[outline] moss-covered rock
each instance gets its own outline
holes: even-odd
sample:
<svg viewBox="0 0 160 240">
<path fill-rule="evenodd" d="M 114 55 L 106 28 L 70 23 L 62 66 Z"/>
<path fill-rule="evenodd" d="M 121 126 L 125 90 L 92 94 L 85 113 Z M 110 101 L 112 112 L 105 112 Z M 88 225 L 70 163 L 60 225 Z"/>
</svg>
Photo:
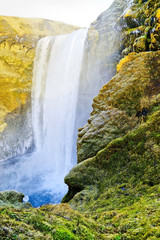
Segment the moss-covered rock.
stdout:
<svg viewBox="0 0 160 240">
<path fill-rule="evenodd" d="M 9 201 L 11 203 L 15 203 L 17 202 L 22 203 L 23 201 L 24 195 L 23 193 L 19 193 L 14 191 L 2 191 L 4 192 L 0 192 L 0 200 L 4 202 Z"/>
<path fill-rule="evenodd" d="M 2 206 L 9 207 L 22 208 L 27 208 L 31 207 L 31 204 L 29 203 L 23 203 L 23 198 L 25 197 L 23 193 L 19 193 L 15 191 L 2 191 L 4 192 L 0 192 L 0 207 Z"/>
<path fill-rule="evenodd" d="M 118 60 L 122 50 L 122 56 L 126 55 L 117 66 L 117 73 L 108 84 L 104 85 L 93 102 L 93 110 L 87 125 L 79 130 L 78 145 L 78 158 L 79 164 L 72 169 L 65 179 L 69 187 L 69 191 L 62 202 L 69 202 L 71 208 L 66 204 L 42 206 L 38 209 L 28 208 L 16 209 L 14 197 L 7 195 L 2 196 L 3 206 L 0 207 L 0 239 L 53 239 L 58 240 L 65 239 L 84 239 L 89 240 L 93 239 L 120 240 L 160 240 L 160 184 L 160 89 L 160 46 L 159 34 L 160 12 L 160 4 L 158 0 L 135 0 L 129 11 L 124 13 L 119 19 L 115 18 L 123 33 L 123 39 L 118 54 Z M 95 41 L 99 42 L 99 35 L 96 30 L 94 36 Z M 106 17 L 104 12 L 99 18 Z M 92 25 L 100 24 L 99 20 Z M 23 195 L 18 195 L 21 201 Z M 118 6 L 117 0 L 114 6 Z M 112 7 L 108 12 L 112 13 Z M 100 31 L 104 31 L 104 27 Z M 121 12 L 122 8 L 117 13 Z"/>
<path fill-rule="evenodd" d="M 148 41 L 146 36 L 142 36 L 138 38 L 137 38 L 134 43 L 133 46 L 133 50 L 136 52 L 142 52 L 146 50 L 147 48 L 147 41 Z"/>
<path fill-rule="evenodd" d="M 89 240 L 99 239 L 104 240 L 105 238 L 102 227 L 93 220 L 85 217 L 81 214 L 76 211 L 72 210 L 67 204 L 62 204 L 60 205 L 51 205 L 43 206 L 38 209 L 32 209 L 34 208 L 17 210 L 13 208 L 0 207 L 0 238 L 5 240 L 18 239 L 43 239 L 66 240 L 76 240 L 80 239 Z"/>
<path fill-rule="evenodd" d="M 160 5 L 159 0 L 149 0 L 145 1 L 134 1 L 132 5 L 128 11 L 124 14 L 120 20 L 120 22 L 123 28 L 123 33 L 122 40 L 123 38 L 122 44 L 124 48 L 122 52 L 122 56 L 126 55 L 130 52 L 134 51 L 139 52 L 148 51 L 150 50 L 155 51 L 160 50 L 160 39 L 159 34 L 160 36 L 159 25 L 159 13 Z"/>
<path fill-rule="evenodd" d="M 159 79 L 160 69 L 159 65 L 160 59 L 160 51 L 155 52 L 149 52 L 137 54 L 138 53 L 132 53 L 121 60 L 117 67 L 118 74 L 107 84 L 101 89 L 98 96 L 94 98 L 93 105 L 93 111 L 87 125 L 79 130 L 78 147 L 78 161 L 80 162 L 87 158 L 92 157 L 114 139 L 123 136 L 139 125 L 143 121 L 145 120 L 146 116 L 151 110 L 151 106 L 160 90 L 160 77 Z"/>
<path fill-rule="evenodd" d="M 159 66 L 160 58 L 160 51 L 152 52 L 132 53 L 120 61 L 117 67 L 117 74 L 112 80 L 101 89 L 99 95 L 94 99 L 93 106 L 93 111 L 87 125 L 80 131 L 78 143 L 78 154 L 80 163 L 72 169 L 65 179 L 69 187 L 68 193 L 63 200 L 69 202 L 72 208 L 84 213 L 86 216 L 94 218 L 96 222 L 102 224 L 106 239 L 128 239 L 132 240 L 141 239 L 154 239 L 158 240 L 160 235 L 159 229 L 160 225 L 159 219 L 160 209 L 160 201 L 159 203 L 160 189 L 159 185 L 160 179 L 160 109 L 160 70 Z M 118 133 L 114 135 L 111 130 L 108 140 L 106 136 L 113 124 L 119 129 Z M 121 132 L 125 123 L 126 129 Z M 122 121 L 126 116 L 127 122 Z M 108 107 L 111 112 L 108 112 Z M 119 110 L 121 113 L 119 117 Z"/>
<path fill-rule="evenodd" d="M 71 201 L 70 202 L 71 207 L 79 211 L 83 212 L 86 216 L 94 218 L 98 223 L 102 224 L 106 239 L 158 239 L 160 235 L 159 229 L 160 225 L 159 219 L 160 209 L 160 203 L 159 199 L 160 193 L 160 188 L 159 184 L 160 178 L 159 172 L 160 168 L 160 96 L 158 95 L 156 100 L 150 107 L 151 111 L 144 121 L 136 128 L 122 138 L 118 138 L 110 142 L 107 147 L 97 153 L 95 157 L 88 159 L 77 165 L 67 176 L 65 180 L 71 191 L 72 187 L 77 193 L 74 197 L 70 195 L 70 191 L 63 200 Z"/>
<path fill-rule="evenodd" d="M 160 126 L 160 111 L 159 107 L 160 99 L 158 98 L 156 102 L 151 106 L 151 113 L 143 123 L 139 125 L 139 127 L 133 130 L 122 138 L 118 138 L 110 142 L 107 147 L 97 153 L 95 157 L 86 160 L 74 167 L 66 177 L 65 182 L 69 185 L 70 189 L 76 189 L 80 191 L 80 189 L 85 189 L 86 186 L 96 185 L 100 189 L 99 184 L 103 186 L 104 181 L 107 189 L 110 186 L 125 183 L 129 183 L 136 186 L 138 183 L 147 184 L 150 186 L 153 186 L 159 183 L 159 175 L 158 173 L 160 165 L 160 146 L 159 148 L 160 140 L 159 136 Z M 157 104 L 159 109 L 157 111 Z"/>
</svg>

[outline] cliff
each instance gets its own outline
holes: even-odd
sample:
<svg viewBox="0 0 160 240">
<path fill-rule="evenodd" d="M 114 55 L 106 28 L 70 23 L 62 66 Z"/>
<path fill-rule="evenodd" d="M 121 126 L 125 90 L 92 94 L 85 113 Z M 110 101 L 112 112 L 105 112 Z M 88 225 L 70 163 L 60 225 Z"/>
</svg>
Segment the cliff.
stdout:
<svg viewBox="0 0 160 240">
<path fill-rule="evenodd" d="M 102 74 L 105 65 L 105 72 L 107 76 L 106 79 L 106 83 L 108 80 L 108 76 L 112 78 L 116 72 L 116 64 L 118 72 L 126 62 L 130 62 L 135 53 L 150 51 L 156 51 L 160 49 L 159 26 L 158 10 L 160 6 L 158 1 L 148 1 L 143 3 L 136 1 L 130 9 L 125 9 L 127 3 L 121 5 L 121 1 L 115 1 L 109 10 L 101 15 L 93 25 L 98 28 L 101 39 L 98 48 L 99 58 L 101 63 L 99 69 Z M 93 105 L 93 111 L 87 125 L 83 128 L 79 130 L 78 147 L 78 161 L 80 162 L 85 159 L 93 156 L 101 149 L 113 139 L 124 135 L 128 130 L 135 126 L 137 120 L 135 117 L 138 111 L 142 110 L 143 106 L 137 98 L 138 94 L 143 98 L 143 90 L 137 89 L 139 82 L 131 82 L 124 78 L 121 84 L 116 83 L 116 87 L 112 84 L 114 91 L 110 94 L 110 82 L 107 86 L 108 90 L 107 95 L 103 94 L 103 100 L 102 97 L 103 88 L 97 98 L 94 98 Z M 150 69 L 158 69 L 158 62 L 154 64 L 148 61 L 148 71 L 152 72 L 148 79 L 148 75 L 141 69 L 142 65 L 138 64 L 135 69 L 141 73 L 140 78 L 145 78 L 148 80 L 155 77 L 154 74 L 159 74 Z M 101 74 L 95 74 L 95 70 L 92 71 L 99 81 L 104 82 Z M 130 95 L 130 90 L 135 92 L 133 102 L 129 101 Z M 157 90 L 157 94 L 159 90 L 159 83 L 154 86 L 148 86 L 148 88 L 154 88 L 153 91 Z M 119 64 L 115 61 L 116 57 L 119 59 L 123 58 Z M 141 85 L 145 88 L 146 81 L 143 79 Z M 107 96 L 109 99 L 109 104 L 106 105 Z M 107 24 L 104 29 L 104 18 Z M 133 73 L 130 68 L 130 78 Z M 145 62 L 142 56 L 141 63 Z M 112 40 L 108 39 L 110 34 Z M 119 112 L 116 110 L 122 110 L 123 112 Z M 133 54 L 128 56 L 131 51 Z M 110 23 L 110 19 L 114 20 Z M 112 107 L 116 108 L 112 111 Z M 126 98 L 122 95 L 125 94 Z"/>
<path fill-rule="evenodd" d="M 70 203 L 71 207 L 95 218 L 97 222 L 105 224 L 104 231 L 106 234 L 106 239 L 159 239 L 159 223 L 157 219 L 160 207 L 159 202 L 159 192 L 160 142 L 160 138 L 159 134 L 160 130 L 160 70 L 159 66 L 160 60 L 159 9 L 160 5 L 159 1 L 149 1 L 135 1 L 129 9 L 118 19 L 117 23 L 121 30 L 121 48 L 119 52 L 122 59 L 117 66 L 117 73 L 107 84 L 103 86 L 98 95 L 93 100 L 93 109 L 87 125 L 79 130 L 77 146 L 78 146 L 78 158 L 79 164 L 72 169 L 65 179 L 69 187 L 69 191 L 62 201 Z"/>
<path fill-rule="evenodd" d="M 32 136 L 30 116 L 31 87 L 33 72 L 33 65 L 35 54 L 35 50 L 37 42 L 40 38 L 51 35 L 67 34 L 79 28 L 62 23 L 52 21 L 43 19 L 35 19 L 12 17 L 0 16 L 0 160 L 2 160 L 13 157 L 30 149 L 32 145 Z"/>
<path fill-rule="evenodd" d="M 63 200 L 63 204 L 51 206 L 43 206 L 39 209 L 27 208 L 22 204 L 18 210 L 13 201 L 7 209 L 4 203 L 0 210 L 1 216 L 0 236 L 4 239 L 81 239 L 142 240 L 158 240 L 160 236 L 160 224 L 159 220 L 160 208 L 160 174 L 160 56 L 160 4 L 158 0 L 138 1 L 125 1 L 130 3 L 129 8 L 124 12 L 126 5 L 121 5 L 123 1 L 116 0 L 109 10 L 103 13 L 93 25 L 99 33 L 93 31 L 92 34 L 101 38 L 101 33 L 104 37 L 107 27 L 100 30 L 104 25 L 108 15 L 115 18 L 115 25 L 118 30 L 117 49 L 117 56 L 116 52 L 103 59 L 102 63 L 107 59 L 107 69 L 110 64 L 112 71 L 110 81 L 102 87 L 98 95 L 94 98 L 92 112 L 87 125 L 79 129 L 78 140 L 78 165 L 74 167 L 66 177 L 65 181 L 69 187 L 68 193 Z M 120 11 L 115 16 L 115 4 Z M 89 48 L 96 42 L 90 41 Z M 100 56 L 106 48 L 101 51 Z"/>
<path fill-rule="evenodd" d="M 86 41 L 83 61 L 81 74 L 80 85 L 79 97 L 81 105 L 79 104 L 77 108 L 78 113 L 83 116 L 84 106 L 88 109 L 88 118 L 92 110 L 91 105 L 91 101 L 87 99 L 92 99 L 96 96 L 103 85 L 109 81 L 115 75 L 116 71 L 116 66 L 121 58 L 121 54 L 122 48 L 121 44 L 122 40 L 122 33 L 121 28 L 118 22 L 120 18 L 124 13 L 128 7 L 129 1 L 127 0 L 115 0 L 110 8 L 103 12 L 91 25 L 88 31 L 87 41 Z M 84 116 L 84 120 L 79 123 L 79 127 L 85 125 L 87 120 Z"/>
</svg>

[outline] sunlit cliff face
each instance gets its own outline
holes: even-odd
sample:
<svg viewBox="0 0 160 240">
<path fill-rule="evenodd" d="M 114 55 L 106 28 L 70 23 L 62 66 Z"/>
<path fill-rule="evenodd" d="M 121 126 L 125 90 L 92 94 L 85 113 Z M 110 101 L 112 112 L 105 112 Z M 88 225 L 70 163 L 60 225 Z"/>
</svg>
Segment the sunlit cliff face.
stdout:
<svg viewBox="0 0 160 240">
<path fill-rule="evenodd" d="M 23 154 L 25 151 L 26 139 L 31 139 L 31 128 L 29 113 L 29 108 L 31 101 L 31 93 L 33 69 L 33 65 L 35 54 L 35 50 L 38 40 L 46 36 L 53 35 L 66 34 L 78 29 L 70 25 L 60 23 L 43 19 L 34 19 L 11 17 L 0 16 L 0 30 L 1 28 L 0 37 L 1 41 L 0 42 L 0 161 L 16 156 L 17 154 Z M 28 118 L 23 116 L 27 114 Z M 24 133 L 25 139 L 24 138 L 22 132 Z M 18 148 L 19 152 L 17 152 Z"/>
</svg>

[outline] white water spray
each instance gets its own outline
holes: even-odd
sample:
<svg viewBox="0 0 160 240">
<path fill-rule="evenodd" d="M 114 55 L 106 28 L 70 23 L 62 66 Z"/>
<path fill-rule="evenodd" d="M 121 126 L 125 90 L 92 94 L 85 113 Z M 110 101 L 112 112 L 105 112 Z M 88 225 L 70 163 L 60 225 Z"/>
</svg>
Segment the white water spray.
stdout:
<svg viewBox="0 0 160 240">
<path fill-rule="evenodd" d="M 35 151 L 31 156 L 20 159 L 13 164 L 9 164 L 5 166 L 5 173 L 1 174 L 0 178 L 2 181 L 6 181 L 6 176 L 10 175 L 10 183 L 5 186 L 0 190 L 13 189 L 24 192 L 25 194 L 30 196 L 36 193 L 45 192 L 54 195 L 54 200 L 50 200 L 57 203 L 66 192 L 67 188 L 64 183 L 64 177 L 76 163 L 75 148 L 75 141 L 74 137 L 77 101 L 78 97 L 79 79 L 80 75 L 84 44 L 87 33 L 87 29 L 82 29 L 70 34 L 53 37 L 46 37 L 38 42 L 34 67 L 34 72 L 32 94 L 32 118 L 35 147 Z"/>
<path fill-rule="evenodd" d="M 51 170 L 57 184 L 62 180 L 67 173 L 76 162 L 72 157 L 73 142 L 75 118 L 76 118 L 76 111 L 77 99 L 82 58 L 83 58 L 83 50 L 85 38 L 86 38 L 87 30 L 80 30 L 71 34 L 54 37 L 56 38 L 45 38 L 39 41 L 37 49 L 37 56 L 35 60 L 35 64 L 32 95 L 33 99 L 33 126 L 36 149 L 36 154 L 40 154 L 39 158 L 42 159 L 42 164 L 47 163 L 47 168 Z M 53 45 L 51 52 L 49 47 Z M 51 186 L 54 183 L 50 181 Z"/>
</svg>

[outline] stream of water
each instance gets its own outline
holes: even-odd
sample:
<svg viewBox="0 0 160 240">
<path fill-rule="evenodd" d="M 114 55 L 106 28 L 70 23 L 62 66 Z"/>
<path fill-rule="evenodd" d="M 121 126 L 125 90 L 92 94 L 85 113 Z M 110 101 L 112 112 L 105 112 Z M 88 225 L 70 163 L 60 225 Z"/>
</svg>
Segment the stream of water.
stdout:
<svg viewBox="0 0 160 240">
<path fill-rule="evenodd" d="M 30 154 L 19 159 L 12 159 L 8 165 L 7 161 L 3 166 L 3 170 L 0 174 L 1 183 L 0 186 L 0 190 L 8 190 L 13 189 L 24 193 L 32 204 L 35 206 L 39 206 L 48 203 L 58 203 L 67 191 L 67 187 L 64 183 L 64 177 L 76 163 L 76 153 L 75 149 L 76 145 L 75 132 L 76 127 L 75 125 L 77 101 L 78 97 L 79 81 L 81 69 L 81 65 L 83 57 L 84 45 L 87 34 L 87 29 L 81 29 L 70 34 L 53 37 L 45 37 L 38 42 L 34 67 L 32 94 L 32 121 L 35 149 L 34 153 Z"/>
</svg>

